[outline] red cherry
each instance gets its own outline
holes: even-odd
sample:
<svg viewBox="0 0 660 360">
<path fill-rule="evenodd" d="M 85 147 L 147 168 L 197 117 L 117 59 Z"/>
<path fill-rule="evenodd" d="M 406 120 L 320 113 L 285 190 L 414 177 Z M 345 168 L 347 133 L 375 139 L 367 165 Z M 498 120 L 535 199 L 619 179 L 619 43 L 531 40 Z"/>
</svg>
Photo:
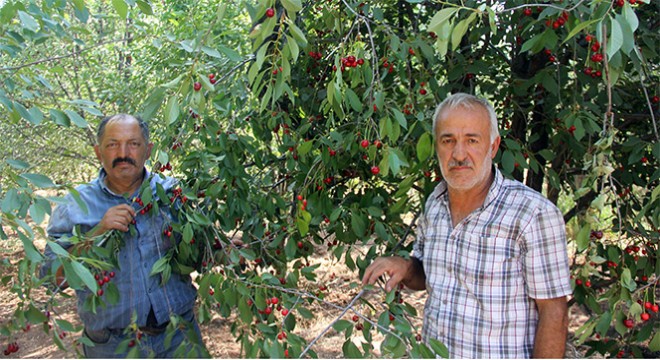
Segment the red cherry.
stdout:
<svg viewBox="0 0 660 360">
<path fill-rule="evenodd" d="M 287 316 L 289 312 L 287 309 L 283 309 L 281 312 L 281 313 L 283 316 Z"/>
<path fill-rule="evenodd" d="M 374 140 L 373 144 L 378 148 L 376 149 L 380 149 L 382 146 L 382 142 L 380 140 L 376 139 L 377 140 Z"/>
<path fill-rule="evenodd" d="M 355 323 L 356 322 L 359 320 L 359 316 L 357 315 L 353 315 L 352 319 Z"/>
<path fill-rule="evenodd" d="M 288 349 L 285 349 L 284 352 L 285 357 L 289 358 L 287 357 L 289 357 L 289 353 Z"/>
<path fill-rule="evenodd" d="M 270 307 L 266 307 L 264 311 L 266 315 L 270 315 L 272 312 L 272 308 Z"/>
<path fill-rule="evenodd" d="M 275 12 L 273 8 L 268 8 L 266 11 L 266 16 L 269 18 L 273 17 L 275 14 Z"/>
<path fill-rule="evenodd" d="M 104 282 L 105 283 L 111 282 L 110 281 L 110 277 L 108 276 L 104 276 L 103 280 Z"/>
<path fill-rule="evenodd" d="M 647 302 L 644 303 L 644 308 L 647 309 L 647 310 L 652 308 L 652 303 L 647 301 Z"/>
<path fill-rule="evenodd" d="M 634 321 L 631 319 L 628 319 L 624 320 L 624 326 L 628 328 L 632 328 L 634 325 Z"/>
<path fill-rule="evenodd" d="M 364 139 L 363 139 L 360 144 L 363 148 L 367 148 L 368 147 L 370 142 L 368 141 L 370 140 Z"/>
<path fill-rule="evenodd" d="M 277 303 L 278 305 L 279 299 L 276 297 L 272 297 L 271 302 L 271 303 L 276 305 Z"/>
<path fill-rule="evenodd" d="M 99 289 L 97 292 L 97 296 L 102 296 L 104 293 L 103 289 Z"/>
<path fill-rule="evenodd" d="M 357 60 L 357 64 L 359 65 L 363 65 L 364 63 L 364 59 L 361 58 Z"/>
<path fill-rule="evenodd" d="M 128 344 L 128 347 L 134 347 L 136 343 L 135 340 L 130 340 Z"/>
<path fill-rule="evenodd" d="M 303 243 L 300 241 L 297 242 L 297 247 L 300 249 L 304 248 L 303 247 Z"/>
<path fill-rule="evenodd" d="M 576 285 L 580 286 L 583 283 L 581 279 L 577 279 L 576 281 Z"/>
<path fill-rule="evenodd" d="M 530 8 L 526 8 L 523 10 L 523 14 L 526 16 L 531 16 L 532 14 L 532 10 Z"/>
<path fill-rule="evenodd" d="M 378 166 L 372 166 L 371 168 L 371 172 L 374 176 L 375 175 L 379 174 L 380 170 Z"/>
<path fill-rule="evenodd" d="M 193 86 L 194 91 L 200 91 L 202 86 L 203 85 L 199 82 L 195 82 Z"/>
<path fill-rule="evenodd" d="M 213 289 L 209 289 L 209 295 L 213 296 L 214 294 L 214 290 Z"/>
<path fill-rule="evenodd" d="M 658 95 L 652 97 L 652 101 L 653 103 L 657 103 L 660 102 L 660 96 L 656 96 Z"/>
<path fill-rule="evenodd" d="M 420 89 L 419 92 L 420 95 L 426 95 L 427 92 L 426 89 Z"/>
<path fill-rule="evenodd" d="M 303 196 L 302 195 L 298 195 L 297 198 L 300 202 L 301 201 L 303 200 Z"/>
<path fill-rule="evenodd" d="M 648 321 L 650 318 L 650 314 L 649 314 L 645 312 L 640 315 L 641 320 L 644 321 Z"/>
<path fill-rule="evenodd" d="M 653 312 L 657 313 L 660 309 L 659 310 L 659 306 L 658 304 L 654 304 L 651 309 Z"/>
</svg>

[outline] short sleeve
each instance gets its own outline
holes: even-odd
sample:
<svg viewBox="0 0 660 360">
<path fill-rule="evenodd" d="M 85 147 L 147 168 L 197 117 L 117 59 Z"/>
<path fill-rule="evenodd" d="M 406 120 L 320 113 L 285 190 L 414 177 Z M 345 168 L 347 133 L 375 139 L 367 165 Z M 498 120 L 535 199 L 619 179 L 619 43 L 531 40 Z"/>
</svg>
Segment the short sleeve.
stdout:
<svg viewBox="0 0 660 360">
<path fill-rule="evenodd" d="M 550 204 L 544 208 L 539 209 L 524 232 L 524 244 L 526 251 L 524 258 L 524 272 L 527 291 L 530 297 L 536 299 L 550 299 L 568 295 L 572 292 L 569 280 L 570 275 L 566 241 L 566 235 L 565 224 L 560 211 L 554 205 Z"/>
<path fill-rule="evenodd" d="M 426 216 L 422 216 L 418 224 L 417 229 L 417 235 L 416 240 L 413 244 L 413 251 L 411 256 L 416 258 L 420 261 L 423 262 L 424 251 L 424 247 L 426 238 L 426 229 L 428 225 L 428 220 L 427 222 Z"/>
</svg>

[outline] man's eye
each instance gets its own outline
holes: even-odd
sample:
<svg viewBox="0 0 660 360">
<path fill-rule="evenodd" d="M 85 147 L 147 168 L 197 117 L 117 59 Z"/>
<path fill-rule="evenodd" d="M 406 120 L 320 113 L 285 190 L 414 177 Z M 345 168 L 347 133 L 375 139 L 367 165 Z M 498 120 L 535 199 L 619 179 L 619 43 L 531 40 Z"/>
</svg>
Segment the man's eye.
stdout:
<svg viewBox="0 0 660 360">
<path fill-rule="evenodd" d="M 106 146 L 109 148 L 114 148 L 118 145 L 115 143 L 111 143 Z"/>
</svg>

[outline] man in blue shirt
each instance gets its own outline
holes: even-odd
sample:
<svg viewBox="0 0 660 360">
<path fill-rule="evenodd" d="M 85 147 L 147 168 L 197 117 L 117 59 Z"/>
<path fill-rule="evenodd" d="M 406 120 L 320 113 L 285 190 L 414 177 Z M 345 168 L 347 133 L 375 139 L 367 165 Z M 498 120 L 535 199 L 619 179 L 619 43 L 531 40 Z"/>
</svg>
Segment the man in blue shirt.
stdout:
<svg viewBox="0 0 660 360">
<path fill-rule="evenodd" d="M 74 235 L 74 228 L 79 228 L 77 234 L 89 234 L 93 237 L 115 230 L 123 235 L 123 243 L 116 255 L 117 268 L 107 272 L 119 293 L 119 302 L 96 307 L 95 312 L 85 308 L 84 304 L 89 296 L 103 296 L 85 289 L 77 290 L 79 314 L 85 327 L 85 335 L 93 342 L 94 346 L 83 345 L 85 356 L 92 358 L 126 357 L 127 353 L 115 353 L 119 344 L 128 340 L 128 351 L 137 346 L 141 357 L 171 358 L 185 338 L 196 345 L 189 345 L 187 351 L 179 354 L 187 357 L 207 355 L 193 311 L 196 295 L 196 291 L 189 276 L 173 273 L 163 285 L 160 274 L 149 276 L 154 263 L 163 257 L 172 246 L 175 240 L 165 234 L 172 221 L 172 214 L 169 207 L 164 206 L 158 207 L 158 211 L 140 211 L 139 201 L 133 202 L 147 182 L 155 202 L 158 196 L 156 190 L 159 183 L 166 192 L 170 192 L 176 183 L 176 179 L 149 174 L 144 165 L 150 155 L 153 145 L 149 141 L 149 132 L 147 124 L 135 116 L 120 114 L 103 119 L 98 129 L 95 152 L 102 166 L 98 178 L 76 188 L 87 209 L 82 209 L 70 194 L 66 197 L 67 203 L 54 208 L 47 230 L 48 235 L 68 251 L 77 251 L 67 239 Z M 176 331 L 171 341 L 166 341 L 171 315 L 177 315 L 191 324 L 191 328 L 169 326 Z M 46 274 L 53 266 L 58 267 L 57 255 L 47 246 L 45 253 L 51 265 L 42 267 L 42 274 Z M 62 288 L 67 286 L 60 266 L 56 271 L 56 282 Z M 137 331 L 125 331 L 132 323 L 137 326 Z M 135 231 L 129 231 L 129 225 L 135 226 Z"/>
</svg>

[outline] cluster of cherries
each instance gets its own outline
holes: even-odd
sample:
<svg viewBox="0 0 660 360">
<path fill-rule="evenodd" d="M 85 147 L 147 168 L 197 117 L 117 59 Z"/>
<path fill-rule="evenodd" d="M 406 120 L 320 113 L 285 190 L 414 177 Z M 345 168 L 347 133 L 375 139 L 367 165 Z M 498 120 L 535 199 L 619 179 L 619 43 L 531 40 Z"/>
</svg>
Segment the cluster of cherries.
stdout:
<svg viewBox="0 0 660 360">
<path fill-rule="evenodd" d="M 159 170 L 161 171 L 159 172 L 164 172 L 166 170 L 172 170 L 172 167 L 170 163 L 169 162 L 166 164 L 161 166 Z"/>
<path fill-rule="evenodd" d="M 18 351 L 19 349 L 19 345 L 15 342 L 8 344 L 7 347 L 3 352 L 5 356 L 9 356 L 9 355 Z"/>
<path fill-rule="evenodd" d="M 104 290 L 102 288 L 103 286 L 111 281 L 111 279 L 115 277 L 115 272 L 113 271 L 108 272 L 104 270 L 100 273 L 98 273 L 94 275 L 94 277 L 98 284 L 100 288 L 97 291 L 97 296 L 101 296 L 104 294 Z"/>
<path fill-rule="evenodd" d="M 152 209 L 153 205 L 150 203 L 145 206 L 141 198 L 140 197 L 136 197 L 135 199 L 134 197 L 134 202 L 138 204 L 141 208 L 139 211 L 139 214 L 142 215 L 146 214 L 148 212 Z M 135 220 L 134 221 L 133 219 L 132 224 L 135 224 Z"/>
<path fill-rule="evenodd" d="M 354 68 L 363 65 L 365 61 L 361 58 L 357 59 L 354 55 L 350 55 L 346 57 L 343 57 L 341 60 L 342 65 L 341 66 L 341 71 L 343 72 L 348 68 Z M 336 71 L 337 69 L 336 65 L 333 65 L 333 71 Z"/>
</svg>

